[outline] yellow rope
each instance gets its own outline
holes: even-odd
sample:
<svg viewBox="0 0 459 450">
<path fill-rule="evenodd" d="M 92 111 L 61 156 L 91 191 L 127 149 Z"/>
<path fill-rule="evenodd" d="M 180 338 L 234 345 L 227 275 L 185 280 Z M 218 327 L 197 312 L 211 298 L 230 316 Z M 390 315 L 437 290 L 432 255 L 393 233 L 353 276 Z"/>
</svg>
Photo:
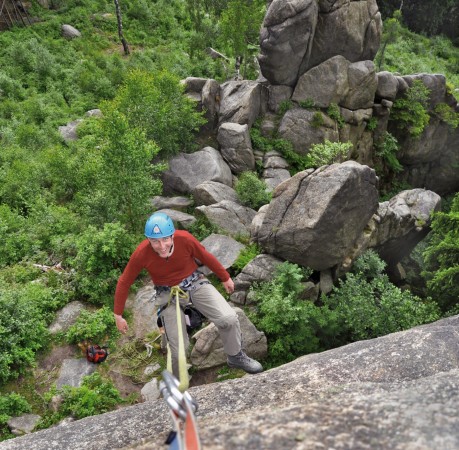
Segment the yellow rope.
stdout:
<svg viewBox="0 0 459 450">
<path fill-rule="evenodd" d="M 176 304 L 177 326 L 179 343 L 178 344 L 178 353 L 179 375 L 179 384 L 178 388 L 182 393 L 189 388 L 189 378 L 188 373 L 184 340 L 184 331 L 182 325 L 180 305 L 180 299 L 188 299 L 188 294 L 178 286 L 172 286 L 170 294 L 170 301 L 175 295 Z M 167 342 L 167 370 L 172 373 L 172 357 L 169 345 Z"/>
</svg>

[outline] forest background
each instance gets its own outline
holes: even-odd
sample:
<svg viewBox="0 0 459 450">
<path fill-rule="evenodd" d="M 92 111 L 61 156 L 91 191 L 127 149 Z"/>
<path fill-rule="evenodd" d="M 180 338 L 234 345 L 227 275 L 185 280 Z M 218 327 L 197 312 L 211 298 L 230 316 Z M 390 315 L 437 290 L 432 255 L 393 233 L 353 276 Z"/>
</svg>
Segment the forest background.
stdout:
<svg viewBox="0 0 459 450">
<path fill-rule="evenodd" d="M 63 406 L 55 413 L 47 409 L 55 388 L 40 392 L 33 380 L 33 364 L 54 345 L 109 338 L 107 345 L 112 346 L 118 336 L 111 311 L 116 281 L 137 243 L 141 240 L 144 220 L 152 212 L 151 198 L 162 193 L 160 176 L 169 158 L 179 152 L 199 149 L 195 134 L 204 120 L 184 93 L 180 80 L 189 76 L 213 78 L 221 82 L 236 76 L 235 59 L 242 56 L 241 75 L 248 79 L 256 79 L 259 31 L 266 9 L 265 0 L 124 0 L 119 3 L 123 26 L 122 35 L 130 50 L 122 46 L 114 3 L 103 0 L 52 0 L 46 10 L 33 1 L 29 10 L 32 26 L 14 28 L 0 33 L 0 335 L 0 431 L 2 440 L 11 437 L 5 423 L 11 417 L 31 410 L 44 416 L 40 427 L 47 427 L 70 415 L 77 418 L 106 411 L 121 403 L 136 402 L 137 398 L 122 399 L 103 370 L 90 377 L 81 388 L 65 390 Z M 384 263 L 371 251 L 360 259 L 329 296 L 322 298 L 318 304 L 299 300 L 303 282 L 315 274 L 287 262 L 280 267 L 273 281 L 253 288 L 259 305 L 250 318 L 268 337 L 269 355 L 265 365 L 273 367 L 304 354 L 405 329 L 459 312 L 459 195 L 444 198 L 443 211 L 434 217 L 431 234 L 412 253 L 411 290 L 403 290 L 392 284 L 384 273 Z M 380 51 L 374 60 L 378 69 L 404 74 L 443 73 L 451 89 L 459 99 L 459 38 L 454 25 L 459 21 L 459 6 L 457 0 L 390 1 L 377 1 L 385 22 Z M 93 305 L 68 332 L 51 338 L 48 328 L 58 310 L 74 299 Z M 242 199 L 249 205 L 269 202 L 254 178 L 248 177 L 239 195 L 250 192 L 259 197 Z M 76 142 L 64 142 L 57 128 L 83 116 Z M 260 250 L 246 241 L 248 249 L 231 269 L 234 277 Z M 215 230 L 212 225 L 200 220 L 192 231 L 201 239 Z M 81 38 L 63 39 L 61 27 L 66 22 L 81 31 Z M 102 118 L 85 117 L 86 111 L 101 109 Z M 208 52 L 210 46 L 227 57 L 213 59 Z M 369 326 L 353 321 L 352 317 L 368 317 Z M 456 114 L 450 121 L 456 128 L 459 121 Z M 43 270 L 39 266 L 56 267 L 62 270 Z M 393 185 L 392 195 L 402 188 Z"/>
</svg>

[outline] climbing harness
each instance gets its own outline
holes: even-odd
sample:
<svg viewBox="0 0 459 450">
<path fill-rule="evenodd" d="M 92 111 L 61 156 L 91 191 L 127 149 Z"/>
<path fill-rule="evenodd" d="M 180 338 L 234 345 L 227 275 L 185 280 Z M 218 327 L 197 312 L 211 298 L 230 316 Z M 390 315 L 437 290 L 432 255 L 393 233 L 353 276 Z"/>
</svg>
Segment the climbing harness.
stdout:
<svg viewBox="0 0 459 450">
<path fill-rule="evenodd" d="M 162 372 L 162 380 L 159 385 L 161 394 L 168 406 L 173 422 L 173 429 L 170 433 L 165 443 L 170 450 L 200 450 L 201 448 L 196 419 L 194 414 L 197 410 L 197 404 L 187 391 L 181 392 L 179 388 L 179 381 L 167 370 Z"/>
</svg>

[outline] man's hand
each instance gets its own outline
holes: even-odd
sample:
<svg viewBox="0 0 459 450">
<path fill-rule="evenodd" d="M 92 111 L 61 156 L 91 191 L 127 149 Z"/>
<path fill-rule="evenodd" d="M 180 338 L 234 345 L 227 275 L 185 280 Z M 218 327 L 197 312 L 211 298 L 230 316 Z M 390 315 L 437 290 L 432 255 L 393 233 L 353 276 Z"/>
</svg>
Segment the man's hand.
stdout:
<svg viewBox="0 0 459 450">
<path fill-rule="evenodd" d="M 230 276 L 230 278 L 229 279 L 222 283 L 227 293 L 230 294 L 234 292 L 234 283 Z"/>
<path fill-rule="evenodd" d="M 128 329 L 128 325 L 125 319 L 120 315 L 114 314 L 115 318 L 116 325 L 118 330 L 123 334 L 125 334 L 126 333 Z"/>
</svg>

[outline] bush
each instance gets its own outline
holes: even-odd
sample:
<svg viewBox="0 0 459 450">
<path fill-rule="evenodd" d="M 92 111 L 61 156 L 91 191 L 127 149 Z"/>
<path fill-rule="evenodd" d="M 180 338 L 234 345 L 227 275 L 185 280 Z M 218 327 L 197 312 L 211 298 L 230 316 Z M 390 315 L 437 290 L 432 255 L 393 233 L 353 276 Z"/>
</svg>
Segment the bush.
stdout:
<svg viewBox="0 0 459 450">
<path fill-rule="evenodd" d="M 0 395 L 0 441 L 6 438 L 15 437 L 9 431 L 7 425 L 8 420 L 12 417 L 16 417 L 22 414 L 31 412 L 31 406 L 24 397 L 19 394 L 13 392 L 6 395 Z"/>
<path fill-rule="evenodd" d="M 322 144 L 313 144 L 309 152 L 306 157 L 308 162 L 308 166 L 316 168 L 325 165 L 331 164 L 335 162 L 341 162 L 346 160 L 349 151 L 352 147 L 352 143 L 348 142 L 344 143 L 340 142 L 330 142 L 328 139 Z"/>
<path fill-rule="evenodd" d="M 302 355 L 323 350 L 320 336 L 328 332 L 332 336 L 334 324 L 333 313 L 327 308 L 319 308 L 311 302 L 300 299 L 299 295 L 303 289 L 302 280 L 310 275 L 312 271 L 306 271 L 295 264 L 286 262 L 277 266 L 274 279 L 268 282 L 259 283 L 251 288 L 256 304 L 256 313 L 250 316 L 257 328 L 265 332 L 268 340 L 268 365 L 274 366 L 288 362 Z"/>
<path fill-rule="evenodd" d="M 454 195 L 450 211 L 446 212 L 439 212 L 434 214 L 432 219 L 430 239 L 427 247 L 424 252 L 424 258 L 426 265 L 426 269 L 422 276 L 426 279 L 429 294 L 440 304 L 441 308 L 445 311 L 458 304 L 459 294 L 459 193 Z"/>
<path fill-rule="evenodd" d="M 258 255 L 262 252 L 260 248 L 257 243 L 251 243 L 242 249 L 238 256 L 236 260 L 231 267 L 235 270 L 236 274 L 241 272 L 246 265 L 250 262 Z"/>
<path fill-rule="evenodd" d="M 430 300 L 424 301 L 407 291 L 403 291 L 391 283 L 388 278 L 383 272 L 384 263 L 378 261 L 379 257 L 373 253 L 359 258 L 353 273 L 348 273 L 328 297 L 322 296 L 322 302 L 337 314 L 337 319 L 341 324 L 339 338 L 343 344 L 360 340 L 373 338 L 391 333 L 408 329 L 418 325 L 431 322 L 440 319 L 439 309 L 436 303 Z"/>
<path fill-rule="evenodd" d="M 235 188 L 238 198 L 244 205 L 253 209 L 258 210 L 261 206 L 270 202 L 271 198 L 271 193 L 267 191 L 267 185 L 263 180 L 259 179 L 256 173 L 248 171 L 242 173 L 236 183 Z"/>
<path fill-rule="evenodd" d="M 114 109 L 125 115 L 130 126 L 144 131 L 147 138 L 154 141 L 161 150 L 161 155 L 166 158 L 176 154 L 180 151 L 190 151 L 194 149 L 194 134 L 205 121 L 202 117 L 202 114 L 195 111 L 195 103 L 184 95 L 184 87 L 180 83 L 178 78 L 168 72 L 156 72 L 151 74 L 134 69 L 127 77 L 124 85 L 118 92 L 112 104 Z"/>
<path fill-rule="evenodd" d="M 120 223 L 106 223 L 101 231 L 91 225 L 79 236 L 69 237 L 73 242 L 77 255 L 67 261 L 75 270 L 76 290 L 95 304 L 109 304 L 114 293 L 117 281 L 129 259 L 136 245 L 137 237 L 129 234 Z"/>
<path fill-rule="evenodd" d="M 381 140 L 375 144 L 376 150 L 376 156 L 380 158 L 387 164 L 388 168 L 394 172 L 399 172 L 403 171 L 403 167 L 398 160 L 396 156 L 399 149 L 398 141 L 392 134 L 386 131 L 383 135 Z"/>
<path fill-rule="evenodd" d="M 23 286 L 0 286 L 0 309 L 2 313 L 0 317 L 0 384 L 16 378 L 35 362 L 35 353 L 45 345 L 48 334 L 42 315 L 41 307 L 34 297 L 35 288 L 31 284 Z"/>
<path fill-rule="evenodd" d="M 394 104 L 389 119 L 392 121 L 396 121 L 397 128 L 407 129 L 410 135 L 415 138 L 420 136 L 429 122 L 430 118 L 427 109 L 430 90 L 423 84 L 422 80 L 414 80 L 411 86 L 407 91 L 404 97 L 397 99 Z"/>
<path fill-rule="evenodd" d="M 102 343 L 106 341 L 109 336 L 117 335 L 117 333 L 112 310 L 106 306 L 94 312 L 90 312 L 86 310 L 82 310 L 75 324 L 69 327 L 69 328 L 65 334 L 66 341 L 70 344 L 77 344 L 83 342 Z"/>
</svg>

